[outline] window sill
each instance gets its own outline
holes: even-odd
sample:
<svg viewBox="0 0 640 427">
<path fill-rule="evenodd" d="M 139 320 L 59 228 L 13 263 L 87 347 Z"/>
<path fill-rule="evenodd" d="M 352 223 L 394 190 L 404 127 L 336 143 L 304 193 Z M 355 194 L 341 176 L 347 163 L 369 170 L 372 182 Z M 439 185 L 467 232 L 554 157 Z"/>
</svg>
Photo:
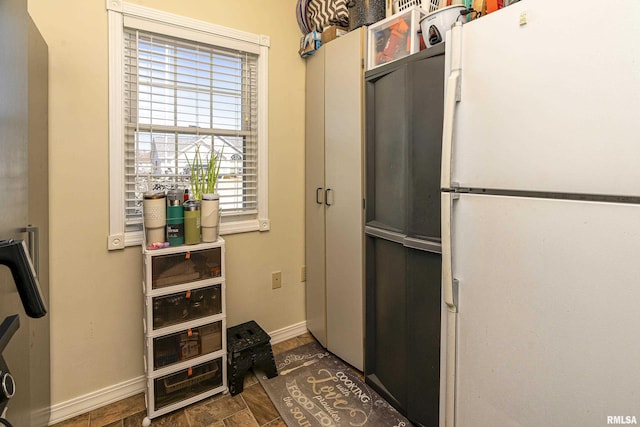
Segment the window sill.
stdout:
<svg viewBox="0 0 640 427">
<path fill-rule="evenodd" d="M 270 221 L 267 219 L 252 219 L 254 220 L 236 221 L 221 224 L 220 234 L 221 236 L 241 233 L 259 231 L 268 231 L 270 228 Z M 124 246 L 116 248 L 108 248 L 111 250 L 123 249 L 124 247 L 137 246 L 142 244 L 143 238 L 143 231 L 137 231 L 135 232 L 129 232 L 124 234 Z"/>
</svg>

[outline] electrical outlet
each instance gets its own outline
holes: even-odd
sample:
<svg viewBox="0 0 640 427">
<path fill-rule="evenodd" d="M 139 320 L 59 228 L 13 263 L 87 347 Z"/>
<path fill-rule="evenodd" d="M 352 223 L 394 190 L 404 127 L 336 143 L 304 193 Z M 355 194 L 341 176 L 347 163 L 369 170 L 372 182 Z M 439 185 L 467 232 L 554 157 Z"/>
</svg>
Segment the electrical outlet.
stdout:
<svg viewBox="0 0 640 427">
<path fill-rule="evenodd" d="M 306 280 L 306 266 L 302 266 L 301 269 L 300 281 L 303 282 L 307 281 Z"/>
<path fill-rule="evenodd" d="M 276 289 L 281 288 L 282 284 L 282 273 L 279 271 L 272 273 L 272 289 Z"/>
</svg>

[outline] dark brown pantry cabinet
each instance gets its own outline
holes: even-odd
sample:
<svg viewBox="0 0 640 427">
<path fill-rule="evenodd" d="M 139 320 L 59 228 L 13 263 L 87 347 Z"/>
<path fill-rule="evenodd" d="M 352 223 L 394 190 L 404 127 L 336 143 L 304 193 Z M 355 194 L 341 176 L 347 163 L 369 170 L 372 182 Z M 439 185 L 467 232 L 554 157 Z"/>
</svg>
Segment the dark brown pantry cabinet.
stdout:
<svg viewBox="0 0 640 427">
<path fill-rule="evenodd" d="M 444 85 L 444 46 L 442 44 L 397 61 L 371 70 L 365 74 L 366 116 L 366 234 L 365 381 L 416 425 L 437 426 L 439 421 L 441 280 L 440 203 L 440 170 Z"/>
</svg>

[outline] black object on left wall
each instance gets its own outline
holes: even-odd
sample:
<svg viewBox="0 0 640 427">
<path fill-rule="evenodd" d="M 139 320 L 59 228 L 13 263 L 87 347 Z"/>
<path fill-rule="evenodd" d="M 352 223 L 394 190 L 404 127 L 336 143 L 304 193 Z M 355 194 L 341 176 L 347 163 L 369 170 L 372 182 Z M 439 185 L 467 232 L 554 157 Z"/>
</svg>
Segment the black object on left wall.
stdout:
<svg viewBox="0 0 640 427">
<path fill-rule="evenodd" d="M 10 268 L 14 282 L 22 303 L 23 308 L 28 316 L 34 318 L 40 318 L 47 314 L 47 310 L 39 286 L 36 272 L 31 259 L 29 255 L 26 243 L 22 240 L 0 240 L 0 264 L 5 265 Z"/>
<path fill-rule="evenodd" d="M 441 294 L 440 189 L 440 170 L 444 89 L 444 44 L 429 49 L 366 72 L 366 181 L 367 193 L 366 226 L 366 305 L 365 381 L 417 426 L 435 426 L 439 424 Z"/>
<path fill-rule="evenodd" d="M 49 233 L 48 227 L 48 48 L 28 13 L 27 0 L 0 0 L 0 153 L 0 252 L 0 345 L 2 349 L 0 356 L 0 424 L 24 427 L 40 427 L 48 425 L 50 417 L 50 353 L 49 316 L 47 312 L 49 267 L 48 262 Z"/>
</svg>

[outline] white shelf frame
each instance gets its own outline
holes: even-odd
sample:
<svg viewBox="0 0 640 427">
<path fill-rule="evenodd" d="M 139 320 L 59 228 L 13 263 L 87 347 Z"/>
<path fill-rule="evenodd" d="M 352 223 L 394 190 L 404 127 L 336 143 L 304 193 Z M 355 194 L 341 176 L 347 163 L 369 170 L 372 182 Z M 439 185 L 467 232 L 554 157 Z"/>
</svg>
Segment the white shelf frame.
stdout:
<svg viewBox="0 0 640 427">
<path fill-rule="evenodd" d="M 225 242 L 221 237 L 216 242 L 191 245 L 185 245 L 153 250 L 143 248 L 143 280 L 142 284 L 145 307 L 143 321 L 145 340 L 145 351 L 143 356 L 146 379 L 146 392 L 145 399 L 148 420 L 187 406 L 214 395 L 228 392 L 227 375 L 226 299 Z M 152 289 L 152 257 L 213 249 L 220 247 L 220 258 L 221 276 Z M 207 288 L 220 284 L 221 311 L 215 314 L 160 328 L 153 330 L 153 298 L 168 295 Z M 153 345 L 156 338 L 214 323 L 220 322 L 222 349 L 156 369 L 153 366 Z M 156 410 L 154 381 L 162 377 L 183 371 L 192 367 L 208 363 L 220 359 L 222 372 L 221 385 L 210 390 L 166 406 Z"/>
</svg>

